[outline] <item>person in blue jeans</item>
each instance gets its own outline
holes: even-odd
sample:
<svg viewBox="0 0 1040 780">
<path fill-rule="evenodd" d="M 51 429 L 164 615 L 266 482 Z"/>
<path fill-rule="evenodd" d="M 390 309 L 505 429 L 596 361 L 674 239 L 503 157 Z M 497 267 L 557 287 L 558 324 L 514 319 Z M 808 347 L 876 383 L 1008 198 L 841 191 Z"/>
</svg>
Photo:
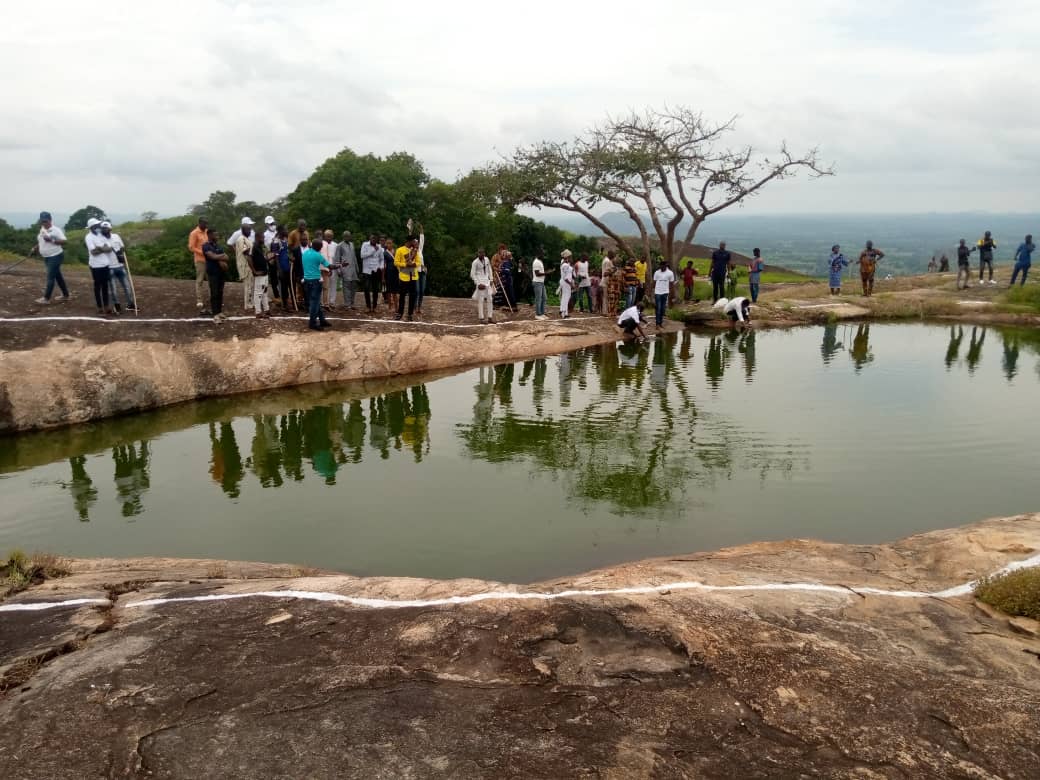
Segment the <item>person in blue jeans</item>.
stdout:
<svg viewBox="0 0 1040 780">
<path fill-rule="evenodd" d="M 758 248 L 753 248 L 753 258 L 751 262 L 748 266 L 749 274 L 749 286 L 752 302 L 756 303 L 758 298 L 760 286 L 760 274 L 765 268 L 765 264 L 761 257 L 761 250 Z"/>
<path fill-rule="evenodd" d="M 675 282 L 674 272 L 669 268 L 667 262 L 661 259 L 658 270 L 654 273 L 655 318 L 656 328 L 661 329 L 672 287 Z"/>
<path fill-rule="evenodd" d="M 29 254 L 39 254 L 44 261 L 46 268 L 46 284 L 44 294 L 36 303 L 49 305 L 56 283 L 62 293 L 62 302 L 68 302 L 70 295 L 61 270 L 64 256 L 63 247 L 68 240 L 62 230 L 53 224 L 51 214 L 47 212 L 41 212 L 39 221 L 41 226 L 37 238 L 37 245 L 32 248 Z"/>
<path fill-rule="evenodd" d="M 1022 279 L 1020 285 L 1024 286 L 1028 272 L 1031 266 L 1031 255 L 1035 248 L 1032 235 L 1025 235 L 1025 240 L 1017 249 L 1015 255 L 1015 263 L 1010 285 L 1013 287 L 1020 271 L 1022 274 Z"/>
<path fill-rule="evenodd" d="M 331 326 L 325 317 L 321 304 L 322 280 L 322 268 L 327 268 L 331 270 L 331 265 L 321 252 L 323 241 L 317 237 L 302 254 L 303 282 L 304 291 L 308 306 L 309 320 L 309 329 L 319 331 Z"/>
<path fill-rule="evenodd" d="M 122 288 L 125 307 L 128 311 L 136 311 L 136 305 L 132 293 L 127 284 L 127 272 L 125 264 L 125 246 L 120 236 L 111 230 L 111 224 L 104 220 L 101 224 L 101 234 L 109 239 L 114 251 L 116 262 L 109 266 L 110 273 L 109 277 L 110 299 L 117 312 L 122 311 L 116 285 L 117 281 Z"/>
</svg>

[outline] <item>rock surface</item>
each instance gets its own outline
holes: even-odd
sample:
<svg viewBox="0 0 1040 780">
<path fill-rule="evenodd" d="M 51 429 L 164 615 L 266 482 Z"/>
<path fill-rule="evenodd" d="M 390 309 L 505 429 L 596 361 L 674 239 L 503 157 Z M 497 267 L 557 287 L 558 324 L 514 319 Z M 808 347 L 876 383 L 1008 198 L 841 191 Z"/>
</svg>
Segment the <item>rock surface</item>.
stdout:
<svg viewBox="0 0 1040 780">
<path fill-rule="evenodd" d="M 3 604 L 100 597 L 106 603 L 36 612 L 0 612 L 0 776 L 13 778 L 152 777 L 794 777 L 1039 777 L 1040 641 L 964 597 L 901 598 L 844 591 L 663 589 L 649 594 L 585 595 L 379 609 L 274 596 L 133 606 L 142 599 L 296 590 L 400 600 L 519 590 L 513 586 L 475 581 L 440 582 L 314 574 L 277 566 L 205 561 L 77 561 L 74 576 L 45 583 Z M 916 536 L 892 545 L 856 546 L 803 541 L 751 545 L 712 553 L 653 560 L 530 586 L 525 591 L 591 590 L 695 581 L 712 584 L 810 583 L 916 591 L 941 591 L 1035 554 L 1040 547 L 1040 514 Z"/>
</svg>

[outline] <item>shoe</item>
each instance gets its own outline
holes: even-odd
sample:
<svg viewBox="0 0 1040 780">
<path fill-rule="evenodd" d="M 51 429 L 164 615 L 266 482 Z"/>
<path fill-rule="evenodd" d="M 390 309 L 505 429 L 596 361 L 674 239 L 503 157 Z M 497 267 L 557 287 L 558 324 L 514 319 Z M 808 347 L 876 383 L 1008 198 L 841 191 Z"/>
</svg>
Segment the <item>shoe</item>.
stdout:
<svg viewBox="0 0 1040 780">
<path fill-rule="evenodd" d="M 205 305 L 202 303 L 197 302 L 196 307 L 197 305 L 197 309 L 201 312 L 205 309 Z"/>
<path fill-rule="evenodd" d="M 482 317 L 479 321 L 480 324 L 482 325 L 486 324 L 486 320 L 483 318 Z"/>
<path fill-rule="evenodd" d="M 324 321 L 319 323 L 319 327 L 324 330 L 325 329 L 331 329 L 332 325 L 328 322 Z"/>
<path fill-rule="evenodd" d="M 315 331 L 321 331 L 321 327 L 314 325 L 308 325 L 308 329 Z"/>
<path fill-rule="evenodd" d="M 43 305 L 49 304 L 51 303 L 50 299 L 49 299 L 42 297 L 35 300 L 35 303 Z"/>
<path fill-rule="evenodd" d="M 410 322 L 414 321 L 413 320 L 413 318 L 410 314 L 409 316 L 406 316 L 405 321 Z"/>
<path fill-rule="evenodd" d="M 210 310 L 206 309 L 200 309 L 198 313 L 202 316 L 212 316 L 212 312 Z"/>
<path fill-rule="evenodd" d="M 114 309 L 117 314 L 121 314 L 122 312 L 122 308 L 121 304 L 116 303 L 115 305 L 114 303 Z"/>
<path fill-rule="evenodd" d="M 62 296 L 59 300 L 60 303 L 67 303 L 70 301 L 71 297 L 70 295 Z"/>
<path fill-rule="evenodd" d="M 997 281 L 993 279 L 990 279 L 989 282 L 990 285 L 996 285 L 997 283 Z"/>
<path fill-rule="evenodd" d="M 262 319 L 264 318 L 264 314 L 262 313 L 256 313 L 255 316 L 256 319 Z"/>
<path fill-rule="evenodd" d="M 402 316 L 400 315 L 395 315 L 394 319 L 396 320 L 394 321 L 400 321 L 402 320 Z"/>
<path fill-rule="evenodd" d="M 138 309 L 135 303 L 126 307 L 127 311 L 138 312 Z"/>
</svg>

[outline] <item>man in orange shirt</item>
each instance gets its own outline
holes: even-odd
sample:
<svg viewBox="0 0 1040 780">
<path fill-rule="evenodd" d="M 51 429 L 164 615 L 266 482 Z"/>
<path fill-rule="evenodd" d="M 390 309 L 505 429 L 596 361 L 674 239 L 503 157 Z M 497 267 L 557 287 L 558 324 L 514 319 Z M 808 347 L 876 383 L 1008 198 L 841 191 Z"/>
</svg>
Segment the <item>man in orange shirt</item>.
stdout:
<svg viewBox="0 0 1040 780">
<path fill-rule="evenodd" d="M 204 218 L 199 217 L 198 226 L 190 233 L 188 241 L 188 249 L 192 253 L 195 266 L 195 270 L 197 309 L 205 314 L 205 297 L 208 293 L 205 287 L 206 277 L 206 261 L 202 247 L 208 240 L 207 234 L 208 221 Z"/>
</svg>

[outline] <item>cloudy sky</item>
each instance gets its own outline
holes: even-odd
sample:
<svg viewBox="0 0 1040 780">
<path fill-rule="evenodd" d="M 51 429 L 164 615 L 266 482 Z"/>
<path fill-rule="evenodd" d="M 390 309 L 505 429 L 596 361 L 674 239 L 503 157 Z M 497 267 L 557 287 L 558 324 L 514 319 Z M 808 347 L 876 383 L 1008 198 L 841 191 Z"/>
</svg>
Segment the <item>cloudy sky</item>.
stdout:
<svg viewBox="0 0 1040 780">
<path fill-rule="evenodd" d="M 103 3 L 14 1 L 0 30 L 0 60 L 9 109 L 0 129 L 0 211 L 71 210 L 90 202 L 114 213 L 180 213 L 215 189 L 234 189 L 241 199 L 265 201 L 288 192 L 323 160 L 345 146 L 379 155 L 404 149 L 424 160 L 433 175 L 449 180 L 519 144 L 569 137 L 608 114 L 650 106 L 687 104 L 718 120 L 740 115 L 734 143 L 750 142 L 770 151 L 784 139 L 795 149 L 817 145 L 839 173 L 833 180 L 783 182 L 748 205 L 746 213 L 986 211 L 1036 210 L 1040 157 L 1040 4 L 1033 0 L 740 0 L 710 4 L 664 0 L 500 3 L 470 0 L 371 2 L 183 0 L 172 2 L 107 0 Z"/>
</svg>

